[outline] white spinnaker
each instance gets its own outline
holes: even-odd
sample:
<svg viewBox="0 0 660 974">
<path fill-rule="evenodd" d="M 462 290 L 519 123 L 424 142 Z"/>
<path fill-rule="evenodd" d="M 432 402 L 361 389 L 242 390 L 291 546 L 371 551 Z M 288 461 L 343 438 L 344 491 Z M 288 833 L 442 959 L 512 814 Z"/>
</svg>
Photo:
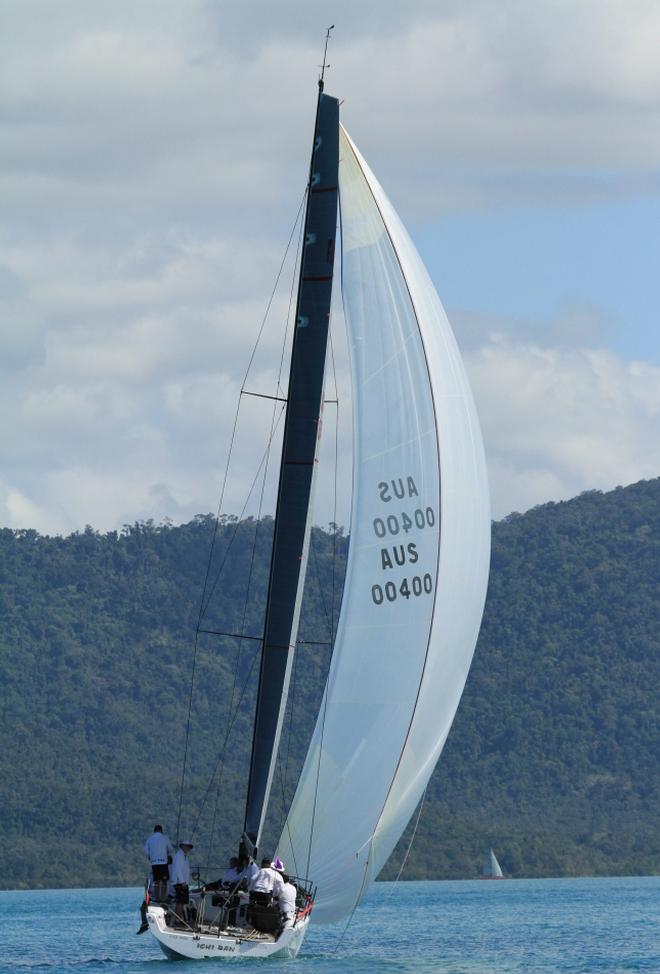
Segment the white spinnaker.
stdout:
<svg viewBox="0 0 660 974">
<path fill-rule="evenodd" d="M 490 541 L 490 514 L 483 447 L 474 405 L 455 340 L 430 278 L 397 215 L 351 140 L 342 129 L 340 151 L 340 202 L 342 218 L 343 293 L 351 356 L 354 403 L 354 478 L 349 553 L 342 607 L 324 701 L 278 850 L 292 872 L 309 877 L 319 886 L 313 920 L 328 923 L 349 914 L 388 858 L 418 803 L 446 739 L 467 675 L 479 629 L 487 584 Z"/>
</svg>

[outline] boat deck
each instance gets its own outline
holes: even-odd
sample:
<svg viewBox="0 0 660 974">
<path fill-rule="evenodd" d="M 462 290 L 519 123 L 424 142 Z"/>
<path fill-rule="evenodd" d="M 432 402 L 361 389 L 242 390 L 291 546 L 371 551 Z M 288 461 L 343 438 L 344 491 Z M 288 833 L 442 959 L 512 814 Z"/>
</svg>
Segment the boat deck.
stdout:
<svg viewBox="0 0 660 974">
<path fill-rule="evenodd" d="M 207 924 L 202 924 L 195 928 L 195 934 L 206 936 L 225 937 L 243 941 L 274 943 L 277 938 L 272 934 L 259 931 L 252 927 L 248 926 L 243 927 L 231 926 L 219 929 L 217 925 Z M 186 928 L 178 928 L 176 932 L 186 932 Z"/>
</svg>

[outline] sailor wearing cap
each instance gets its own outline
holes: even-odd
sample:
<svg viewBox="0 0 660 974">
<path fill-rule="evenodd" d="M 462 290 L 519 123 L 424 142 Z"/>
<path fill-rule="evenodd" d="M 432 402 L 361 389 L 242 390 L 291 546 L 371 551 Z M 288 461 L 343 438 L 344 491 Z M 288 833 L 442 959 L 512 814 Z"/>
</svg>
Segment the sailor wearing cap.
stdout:
<svg viewBox="0 0 660 974">
<path fill-rule="evenodd" d="M 186 838 L 179 843 L 179 848 L 174 856 L 171 868 L 170 876 L 175 892 L 175 914 L 183 920 L 183 908 L 189 901 L 190 867 L 188 856 L 193 844 Z"/>
</svg>

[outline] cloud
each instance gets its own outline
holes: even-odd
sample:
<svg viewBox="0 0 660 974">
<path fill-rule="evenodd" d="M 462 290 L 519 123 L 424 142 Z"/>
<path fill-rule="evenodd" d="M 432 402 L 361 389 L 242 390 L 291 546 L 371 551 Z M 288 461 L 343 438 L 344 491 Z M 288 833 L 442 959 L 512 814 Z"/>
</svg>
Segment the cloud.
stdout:
<svg viewBox="0 0 660 974">
<path fill-rule="evenodd" d="M 236 398 L 305 185 L 317 71 L 324 37 L 315 6 L 290 0 L 278 4 L 164 0 L 49 3 L 7 3 L 0 43 L 0 122 L 2 126 L 0 264 L 0 447 L 3 463 L 0 522 L 61 532 L 89 523 L 104 529 L 162 512 L 178 520 L 213 507 L 231 434 Z M 593 199 L 658 193 L 660 67 L 653 44 L 660 26 L 657 5 L 646 0 L 602 0 L 527 2 L 523 0 L 358 4 L 337 0 L 327 88 L 344 97 L 343 116 L 406 220 L 432 221 L 442 212 L 551 201 L 574 206 Z M 483 415 L 499 513 L 579 490 L 645 476 L 657 458 L 649 434 L 658 417 L 651 389 L 658 376 L 603 352 L 612 320 L 580 306 L 555 323 L 458 314 Z M 289 260 L 255 362 L 250 391 L 277 393 L 277 354 L 288 316 L 293 268 Z M 271 414 L 246 405 L 245 428 L 262 447 L 267 441 Z M 256 474 L 247 454 L 236 451 L 237 481 L 245 489 Z"/>
<path fill-rule="evenodd" d="M 467 365 L 482 424 L 490 473 L 494 517 L 500 517 L 513 510 L 523 510 L 551 499 L 566 499 L 586 489 L 605 489 L 657 476 L 660 469 L 660 369 L 638 362 L 627 363 L 608 350 L 565 346 L 545 347 L 495 333 L 482 346 L 467 353 Z"/>
</svg>

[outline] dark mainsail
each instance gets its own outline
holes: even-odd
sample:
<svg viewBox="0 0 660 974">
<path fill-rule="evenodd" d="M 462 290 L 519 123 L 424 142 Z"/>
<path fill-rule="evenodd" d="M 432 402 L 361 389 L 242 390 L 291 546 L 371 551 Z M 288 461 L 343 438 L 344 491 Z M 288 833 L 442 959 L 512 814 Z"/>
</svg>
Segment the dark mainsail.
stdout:
<svg viewBox="0 0 660 974">
<path fill-rule="evenodd" d="M 320 422 L 331 298 L 337 215 L 339 101 L 324 94 L 320 83 L 307 201 L 286 414 L 262 653 L 243 837 L 253 846 L 258 842 L 268 798 L 285 705 L 297 626 L 308 545 L 308 515 Z"/>
</svg>

